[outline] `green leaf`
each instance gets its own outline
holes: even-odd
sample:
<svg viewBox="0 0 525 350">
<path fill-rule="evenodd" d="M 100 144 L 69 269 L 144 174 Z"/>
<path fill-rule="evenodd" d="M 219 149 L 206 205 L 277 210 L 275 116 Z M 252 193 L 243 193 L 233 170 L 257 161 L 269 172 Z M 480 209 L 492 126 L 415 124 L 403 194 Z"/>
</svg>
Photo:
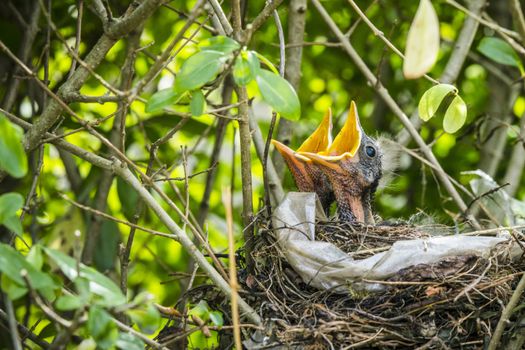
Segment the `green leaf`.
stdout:
<svg viewBox="0 0 525 350">
<path fill-rule="evenodd" d="M 419 116 L 422 120 L 427 121 L 434 116 L 445 97 L 452 93 L 457 94 L 457 89 L 453 85 L 445 84 L 439 84 L 432 87 L 425 92 L 421 98 L 419 102 L 418 108 Z"/>
<path fill-rule="evenodd" d="M 42 292 L 46 292 L 51 288 L 55 288 L 57 287 L 51 277 L 47 274 L 38 270 L 25 259 L 17 250 L 6 244 L 0 244 L 0 271 L 10 278 L 15 283 L 20 287 L 26 288 L 26 282 L 22 276 L 21 271 L 27 271 L 27 278 L 31 284 L 32 287 Z"/>
<path fill-rule="evenodd" d="M 7 227 L 10 230 L 15 233 L 19 236 L 22 236 L 23 232 L 23 228 L 19 218 L 16 216 L 11 216 L 3 220 L 3 225 Z"/>
<path fill-rule="evenodd" d="M 62 311 L 75 310 L 81 308 L 85 305 L 84 301 L 79 297 L 74 295 L 61 295 L 56 301 L 55 306 L 58 310 Z"/>
<path fill-rule="evenodd" d="M 163 89 L 156 92 L 151 96 L 146 105 L 145 110 L 148 113 L 156 112 L 164 108 L 172 105 L 176 103 L 181 96 L 181 94 L 177 92 L 172 88 L 166 88 L 168 89 Z"/>
<path fill-rule="evenodd" d="M 120 333 L 117 341 L 115 345 L 120 349 L 125 350 L 143 350 L 145 346 L 144 342 L 140 339 L 128 333 Z"/>
<path fill-rule="evenodd" d="M 23 232 L 23 228 L 17 215 L 17 211 L 23 207 L 24 201 L 23 197 L 18 193 L 10 192 L 12 193 L 7 193 L 0 196 L 0 224 L 2 224 L 15 233 L 20 236 Z"/>
<path fill-rule="evenodd" d="M 284 79 L 278 75 L 266 70 L 260 70 L 260 71 L 256 78 L 259 89 L 264 100 L 277 112 L 281 114 L 281 116 L 290 120 L 298 120 L 300 117 L 300 103 L 295 91 L 291 85 Z"/>
<path fill-rule="evenodd" d="M 180 93 L 190 90 L 195 90 L 200 88 L 207 83 L 213 81 L 222 70 L 225 63 L 228 57 L 222 52 L 216 51 L 201 51 L 188 58 L 183 64 L 179 73 L 177 74 L 175 82 L 175 90 Z"/>
<path fill-rule="evenodd" d="M 504 65 L 513 66 L 522 69 L 522 64 L 516 52 L 512 48 L 509 44 L 501 39 L 493 37 L 484 37 L 480 42 L 477 48 L 483 55 L 496 62 Z"/>
<path fill-rule="evenodd" d="M 0 287 L 7 295 L 11 300 L 16 300 L 20 298 L 25 295 L 28 291 L 28 289 L 24 286 L 17 283 L 12 279 L 7 276 L 6 274 L 2 274 L 1 276 L 0 283 Z"/>
<path fill-rule="evenodd" d="M 467 107 L 464 101 L 460 96 L 456 96 L 452 101 L 446 111 L 444 117 L 443 124 L 444 130 L 448 133 L 454 133 L 458 130 L 464 125 L 467 115 Z"/>
<path fill-rule="evenodd" d="M 235 82 L 239 85 L 245 86 L 253 80 L 254 80 L 259 72 L 260 68 L 260 62 L 256 55 L 251 51 L 243 51 L 237 58 L 235 64 L 233 68 L 233 74 Z"/>
<path fill-rule="evenodd" d="M 192 116 L 197 117 L 198 117 L 204 114 L 206 107 L 206 100 L 201 90 L 197 90 L 192 93 L 191 103 L 190 104 L 190 108 Z"/>
<path fill-rule="evenodd" d="M 142 332 L 149 334 L 153 334 L 158 328 L 160 320 L 160 315 L 156 308 L 150 302 L 145 308 L 135 309 L 131 309 L 126 312 L 131 319 L 136 323 Z"/>
<path fill-rule="evenodd" d="M 28 168 L 27 157 L 22 144 L 23 136 L 23 132 L 21 128 L 11 123 L 4 115 L 0 113 L 0 169 L 5 170 L 10 175 L 16 178 L 20 178 L 26 175 Z"/>
<path fill-rule="evenodd" d="M 223 317 L 221 312 L 217 311 L 213 311 L 209 313 L 209 317 L 213 325 L 220 327 L 224 325 L 224 322 Z"/>
<path fill-rule="evenodd" d="M 239 49 L 240 49 L 239 43 L 232 39 L 228 37 L 224 36 L 216 36 L 204 40 L 200 42 L 198 46 L 204 51 L 218 51 L 227 54 Z"/>
<path fill-rule="evenodd" d="M 90 308 L 88 315 L 88 321 L 87 325 L 89 334 L 95 339 L 99 348 L 104 349 L 109 349 L 114 345 L 118 338 L 118 331 L 114 322 L 111 317 L 109 313 L 100 307 L 95 305 Z"/>
<path fill-rule="evenodd" d="M 42 267 L 44 262 L 43 258 L 42 249 L 40 245 L 36 244 L 31 247 L 31 248 L 26 258 L 27 261 L 38 270 L 41 270 Z"/>
<path fill-rule="evenodd" d="M 123 304 L 126 302 L 126 298 L 122 293 L 119 287 L 110 279 L 96 270 L 81 263 L 79 265 L 80 277 L 87 279 L 89 282 L 89 290 L 94 294 L 102 297 L 104 302 L 103 305 L 108 305 L 115 306 Z M 44 248 L 45 252 L 58 266 L 65 276 L 74 282 L 79 276 L 77 269 L 77 261 L 71 257 L 59 251 L 45 247 Z"/>
</svg>

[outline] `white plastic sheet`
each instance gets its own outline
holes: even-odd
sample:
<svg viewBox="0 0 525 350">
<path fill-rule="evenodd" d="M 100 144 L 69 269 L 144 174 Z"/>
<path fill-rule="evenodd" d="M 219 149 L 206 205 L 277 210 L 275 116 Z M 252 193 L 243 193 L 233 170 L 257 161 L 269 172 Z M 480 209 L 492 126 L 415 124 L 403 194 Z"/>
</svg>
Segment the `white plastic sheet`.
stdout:
<svg viewBox="0 0 525 350">
<path fill-rule="evenodd" d="M 273 223 L 279 244 L 288 261 L 305 282 L 319 289 L 334 289 L 345 293 L 350 289 L 357 290 L 378 291 L 382 289 L 382 284 L 361 282 L 363 279 L 370 280 L 384 280 L 394 275 L 403 269 L 420 264 L 431 264 L 436 263 L 445 258 L 457 256 L 478 256 L 487 257 L 498 244 L 510 241 L 508 237 L 484 237 L 459 235 L 447 236 L 438 236 L 421 239 L 396 241 L 389 250 L 361 260 L 356 260 L 332 244 L 320 241 L 315 241 L 315 218 L 316 198 L 314 193 L 289 192 L 274 212 Z"/>
</svg>

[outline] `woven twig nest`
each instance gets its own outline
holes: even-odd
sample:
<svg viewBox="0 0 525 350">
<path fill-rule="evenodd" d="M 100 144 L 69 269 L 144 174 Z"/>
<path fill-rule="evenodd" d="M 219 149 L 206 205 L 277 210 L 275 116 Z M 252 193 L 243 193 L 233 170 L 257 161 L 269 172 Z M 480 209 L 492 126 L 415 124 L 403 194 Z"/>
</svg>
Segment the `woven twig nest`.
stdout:
<svg viewBox="0 0 525 350">
<path fill-rule="evenodd" d="M 318 222 L 304 221 L 300 214 L 308 211 L 309 204 L 301 199 L 297 212 L 290 215 L 296 222 L 292 225 L 275 225 L 284 222 L 283 218 L 276 219 L 258 218 L 258 230 L 252 254 L 255 264 L 252 275 L 243 269 L 239 269 L 240 295 L 264 318 L 266 329 L 262 331 L 245 330 L 245 347 L 249 349 L 269 349 L 418 348 L 439 349 L 443 348 L 482 349 L 490 339 L 525 267 L 523 259 L 515 254 L 522 252 L 509 238 L 468 238 L 447 227 L 436 225 L 386 224 L 374 226 L 356 225 L 336 221 Z M 212 308 L 223 312 L 226 324 L 231 324 L 230 307 L 226 299 L 213 285 L 197 287 L 189 292 L 184 299 L 195 303 L 205 299 Z M 518 334 L 523 313 L 518 309 L 509 321 L 500 343 L 516 347 L 514 335 Z M 319 252 L 301 254 L 296 248 L 303 247 L 321 247 L 321 253 L 337 251 L 333 256 L 344 256 L 347 261 L 335 261 L 335 270 L 331 267 L 325 271 L 324 259 Z M 232 345 L 230 330 L 222 330 L 221 349 Z M 416 259 L 412 256 L 402 256 L 405 251 L 426 255 L 428 241 L 428 256 Z M 329 284 L 314 282 L 315 277 L 325 272 Z M 311 263 L 317 269 L 299 269 L 297 263 Z M 286 247 L 292 247 L 300 258 L 290 260 L 291 253 Z M 405 261 L 431 261 L 431 263 L 418 263 L 406 266 Z M 351 277 L 346 280 L 337 275 L 339 270 Z M 455 242 L 460 242 L 473 247 L 454 247 Z M 344 282 L 332 288 L 325 288 L 333 282 Z M 362 270 L 359 262 L 372 261 Z M 443 245 L 448 253 L 439 256 Z M 364 272 L 361 276 L 354 273 L 354 268 Z M 393 269 L 391 264 L 401 261 L 400 265 Z M 385 277 L 371 280 L 370 275 Z M 315 238 L 310 234 L 307 230 L 315 230 Z M 380 272 L 374 270 L 378 265 Z"/>
<path fill-rule="evenodd" d="M 463 348 L 481 349 L 494 330 L 504 306 L 508 301 L 524 267 L 523 261 L 512 261 L 504 250 L 496 251 L 487 258 L 472 256 L 450 257 L 431 265 L 419 265 L 407 268 L 385 281 L 369 281 L 383 284 L 388 288 L 378 293 L 355 292 L 349 287 L 347 295 L 328 290 L 322 291 L 307 285 L 293 270 L 287 262 L 276 241 L 274 233 L 270 229 L 261 231 L 255 248 L 256 274 L 250 282 L 243 285 L 249 300 L 267 321 L 273 324 L 273 341 L 275 345 L 296 346 L 307 349 L 354 348 L 414 348 L 420 346 L 427 348 Z M 317 225 L 320 234 L 317 238 L 329 240 L 345 251 L 361 257 L 386 249 L 397 239 L 420 238 L 429 228 L 407 225 L 364 227 L 332 222 Z M 506 331 L 507 342 L 517 327 L 514 322 Z"/>
</svg>

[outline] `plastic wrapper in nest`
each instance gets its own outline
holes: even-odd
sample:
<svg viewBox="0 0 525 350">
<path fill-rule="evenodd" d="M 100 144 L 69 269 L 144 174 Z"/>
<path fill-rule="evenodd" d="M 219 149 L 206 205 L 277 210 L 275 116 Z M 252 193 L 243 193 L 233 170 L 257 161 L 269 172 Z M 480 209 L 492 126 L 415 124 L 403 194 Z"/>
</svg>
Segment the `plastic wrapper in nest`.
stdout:
<svg viewBox="0 0 525 350">
<path fill-rule="evenodd" d="M 274 212 L 272 221 L 278 243 L 288 262 L 301 277 L 305 283 L 319 289 L 332 290 L 343 293 L 349 289 L 373 292 L 385 290 L 385 285 L 379 283 L 363 282 L 363 280 L 379 281 L 388 279 L 410 267 L 424 264 L 428 265 L 437 263 L 451 257 L 471 256 L 488 257 L 497 246 L 506 242 L 510 244 L 511 236 L 493 237 L 467 236 L 463 235 L 437 236 L 417 239 L 396 241 L 388 250 L 360 260 L 355 259 L 330 242 L 317 241 L 315 232 L 316 198 L 314 193 L 290 192 Z M 522 253 L 519 247 L 509 244 L 513 257 Z"/>
</svg>

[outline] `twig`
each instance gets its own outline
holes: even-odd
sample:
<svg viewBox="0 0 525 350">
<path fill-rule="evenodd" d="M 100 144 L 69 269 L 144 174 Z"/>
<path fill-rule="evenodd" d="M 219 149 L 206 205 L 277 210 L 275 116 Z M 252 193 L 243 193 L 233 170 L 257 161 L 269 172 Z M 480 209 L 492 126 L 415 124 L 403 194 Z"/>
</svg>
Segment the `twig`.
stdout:
<svg viewBox="0 0 525 350">
<path fill-rule="evenodd" d="M 217 286 L 230 298 L 232 291 L 229 285 L 213 267 L 197 248 L 186 234 L 173 220 L 154 198 L 125 166 L 115 158 L 111 165 L 112 170 L 136 190 L 140 196 L 166 226 L 169 230 L 179 238 L 180 242 L 200 266 L 204 272 L 206 272 Z M 255 311 L 241 298 L 238 299 L 239 306 L 243 311 L 248 319 L 252 322 L 261 325 L 262 321 Z"/>
<path fill-rule="evenodd" d="M 238 287 L 236 263 L 235 250 L 235 243 L 233 229 L 233 214 L 231 204 L 231 193 L 229 187 L 223 187 L 222 192 L 223 194 L 222 199 L 225 209 L 227 226 L 228 242 L 229 271 L 230 277 L 230 284 L 232 291 L 231 300 L 232 320 L 233 324 L 235 345 L 238 350 L 242 349 L 240 329 L 239 324 L 240 324 L 237 297 Z"/>
<path fill-rule="evenodd" d="M 207 174 L 204 192 L 199 207 L 197 218 L 198 225 L 202 227 L 206 219 L 209 208 L 209 201 L 216 178 L 217 170 L 213 169 Z M 222 147 L 226 130 L 228 124 L 228 120 L 219 118 L 215 132 L 215 140 L 210 158 L 210 165 L 215 163 L 218 161 Z M 233 90 L 233 81 L 231 76 L 226 78 L 223 87 L 221 96 L 223 105 L 227 105 L 230 104 Z"/>
<path fill-rule="evenodd" d="M 74 52 L 77 57 L 79 57 L 79 51 L 80 47 L 81 39 L 82 24 L 84 3 L 83 0 L 77 0 L 77 15 L 76 28 L 75 43 Z M 68 80 L 72 75 L 76 67 L 77 60 L 75 59 L 76 60 L 72 60 L 68 76 Z"/>
<path fill-rule="evenodd" d="M 89 67 L 95 68 L 102 62 L 108 52 L 113 46 L 116 41 L 128 33 L 142 23 L 155 11 L 161 0 L 145 0 L 126 17 L 111 24 L 86 57 L 84 61 Z M 63 110 L 63 105 L 56 100 L 51 100 L 44 110 L 39 118 L 32 127 L 25 135 L 24 140 L 24 146 L 26 150 L 32 150 L 38 145 L 40 138 L 57 120 Z M 78 91 L 90 75 L 89 71 L 83 67 L 79 67 L 71 77 L 59 89 L 59 97 L 63 92 L 74 91 Z M 1 50 L 8 51 L 4 44 Z M 29 76 L 36 77 L 30 70 Z M 39 81 L 37 77 L 35 81 Z"/>
<path fill-rule="evenodd" d="M 281 181 L 274 165 L 271 159 L 267 159 L 267 170 L 270 194 L 271 194 L 274 201 L 274 203 L 279 203 L 284 197 L 284 192 Z M 264 155 L 265 143 L 263 138 L 262 133 L 256 120 L 252 116 L 249 121 L 252 137 L 259 160 L 264 159 Z"/>
<path fill-rule="evenodd" d="M 354 0 L 347 0 L 354 9 L 359 16 L 372 31 L 374 35 L 378 37 L 397 55 L 403 59 L 405 59 L 404 55 L 401 51 L 397 49 L 394 44 L 387 39 L 383 32 L 378 29 L 368 18 L 359 7 Z M 435 84 L 439 84 L 439 81 L 425 74 L 424 77 L 428 80 Z"/>
<path fill-rule="evenodd" d="M 206 169 L 189 175 L 185 177 L 168 177 L 156 179 L 154 180 L 155 182 L 170 181 L 185 181 L 186 179 L 190 179 L 199 175 L 208 173 L 209 172 L 215 169 L 217 165 L 217 161 L 210 166 L 210 167 Z"/>
<path fill-rule="evenodd" d="M 121 331 L 124 331 L 129 333 L 139 338 L 143 341 L 148 345 L 153 347 L 156 349 L 169 350 L 169 349 L 162 345 L 150 339 L 150 338 L 128 326 L 120 321 L 114 318 L 113 317 L 113 321 Z"/>
<path fill-rule="evenodd" d="M 510 159 L 507 168 L 506 172 L 503 178 L 503 182 L 510 184 L 506 189 L 507 193 L 511 196 L 514 196 L 519 187 L 520 181 L 522 177 L 523 172 L 525 163 L 525 150 L 523 146 L 525 142 L 519 141 L 514 145 Z M 518 138 L 525 138 L 525 112 L 521 117 L 520 124 L 520 128 Z"/>
<path fill-rule="evenodd" d="M 263 156 L 262 161 L 263 175 L 264 187 L 265 188 L 264 199 L 268 217 L 271 217 L 272 213 L 272 206 L 270 198 L 270 187 L 268 177 L 268 160 L 270 145 L 276 123 L 277 113 L 272 111 L 272 116 L 269 129 L 264 148 Z M 282 25 L 277 10 L 274 10 L 274 18 L 276 27 L 278 32 L 279 44 L 280 59 L 279 66 L 279 72 L 281 77 L 284 77 L 286 64 L 285 63 L 286 56 L 285 45 L 284 33 Z"/>
<path fill-rule="evenodd" d="M 378 80 L 350 43 L 327 12 L 319 0 L 312 0 L 312 2 L 317 9 L 323 19 L 341 42 L 345 50 L 371 85 L 395 114 L 421 149 L 426 158 L 436 167 L 435 171 L 440 180 L 459 208 L 465 214 L 467 206 L 451 182 L 430 148 L 426 144 L 415 128 L 411 123 L 407 116 L 397 104 L 388 91 Z M 477 230 L 480 226 L 476 219 L 470 215 L 466 217 Z"/>
<path fill-rule="evenodd" d="M 17 323 L 12 301 L 4 293 L 3 297 L 4 303 L 7 311 L 8 321 L 10 332 L 12 343 L 14 350 L 22 350 L 22 346 L 17 327 Z"/>
<path fill-rule="evenodd" d="M 470 17 L 489 28 L 494 30 L 494 31 L 503 33 L 508 36 L 512 37 L 519 40 L 519 34 L 506 28 L 502 27 L 497 24 L 490 21 L 482 18 L 479 14 L 473 11 L 469 8 L 468 9 L 463 6 L 454 0 L 446 0 L 446 2 L 459 10 L 463 12 Z"/>
<path fill-rule="evenodd" d="M 40 8 L 38 5 L 38 0 L 34 0 L 31 6 L 32 10 L 29 20 L 26 26 L 18 53 L 18 56 L 22 62 L 27 63 L 32 50 L 34 41 L 39 29 L 38 25 L 38 21 L 40 17 Z M 11 74 L 9 84 L 5 89 L 5 94 L 2 103 L 2 108 L 10 111 L 15 103 L 21 81 L 17 76 L 19 72 L 19 67 L 15 66 Z M 18 12 L 15 8 L 15 13 L 19 13 Z M 10 6 L 13 3 L 9 2 Z"/>
<path fill-rule="evenodd" d="M 501 337 L 506 326 L 508 322 L 514 311 L 514 309 L 518 303 L 525 288 L 525 273 L 521 278 L 513 293 L 511 298 L 506 306 L 502 312 L 499 320 L 495 330 L 487 348 L 487 350 L 495 350 L 498 348 Z"/>
<path fill-rule="evenodd" d="M 189 17 L 181 29 L 159 57 L 157 57 L 155 62 L 144 76 L 135 86 L 131 95 L 131 101 L 140 94 L 144 87 L 156 77 L 171 61 L 169 58 L 173 50 L 177 44 L 184 36 L 186 32 L 193 24 L 200 12 L 201 8 L 204 4 L 205 0 L 198 0 L 192 9 Z M 198 31 L 196 29 L 191 37 L 193 37 Z M 184 44 L 177 50 L 180 50 L 186 45 Z"/>
<path fill-rule="evenodd" d="M 29 329 L 27 328 L 23 325 L 19 323 L 17 323 L 17 327 L 19 332 L 23 334 L 24 336 L 25 337 L 29 339 L 37 345 L 43 348 L 44 349 L 49 349 L 50 345 L 47 341 L 41 339 Z M 9 322 L 9 318 L 7 314 L 1 309 L 0 310 L 0 318 L 4 319 L 5 321 Z"/>
<path fill-rule="evenodd" d="M 513 21 L 514 24 L 517 29 L 522 45 L 525 44 L 525 18 L 522 10 L 521 5 L 519 0 L 509 0 L 510 7 L 510 11 L 512 15 Z"/>
<path fill-rule="evenodd" d="M 110 220 L 120 224 L 126 225 L 134 229 L 138 229 L 138 230 L 158 236 L 172 239 L 178 241 L 178 239 L 175 235 L 162 232 L 147 228 L 148 227 L 141 226 L 134 223 L 119 219 L 115 217 L 103 212 L 84 205 L 77 202 L 71 199 L 64 194 L 59 192 L 59 196 L 66 201 L 82 210 L 92 213 L 95 215 L 100 216 L 108 220 Z"/>
<path fill-rule="evenodd" d="M 219 20 L 219 21 L 223 28 L 226 35 L 229 36 L 232 34 L 233 30 L 232 26 L 228 20 L 218 1 L 216 0 L 208 0 L 212 7 Z"/>
<path fill-rule="evenodd" d="M 252 22 L 249 27 L 250 32 L 252 33 L 256 31 L 273 13 L 274 10 L 281 4 L 283 0 L 274 0 L 266 5 L 262 11 L 259 14 Z"/>
<path fill-rule="evenodd" d="M 304 42 L 304 37 L 306 20 L 307 0 L 291 0 L 288 9 L 288 45 L 284 46 L 289 49 L 286 52 L 286 59 L 287 63 L 285 69 L 285 77 L 298 93 L 300 85 L 302 54 Z M 277 131 L 276 139 L 288 145 L 291 140 L 294 123 L 284 118 L 280 118 Z M 284 160 L 278 151 L 274 150 L 272 156 L 273 164 L 277 172 L 277 179 L 282 180 L 285 173 L 286 166 Z"/>
</svg>

